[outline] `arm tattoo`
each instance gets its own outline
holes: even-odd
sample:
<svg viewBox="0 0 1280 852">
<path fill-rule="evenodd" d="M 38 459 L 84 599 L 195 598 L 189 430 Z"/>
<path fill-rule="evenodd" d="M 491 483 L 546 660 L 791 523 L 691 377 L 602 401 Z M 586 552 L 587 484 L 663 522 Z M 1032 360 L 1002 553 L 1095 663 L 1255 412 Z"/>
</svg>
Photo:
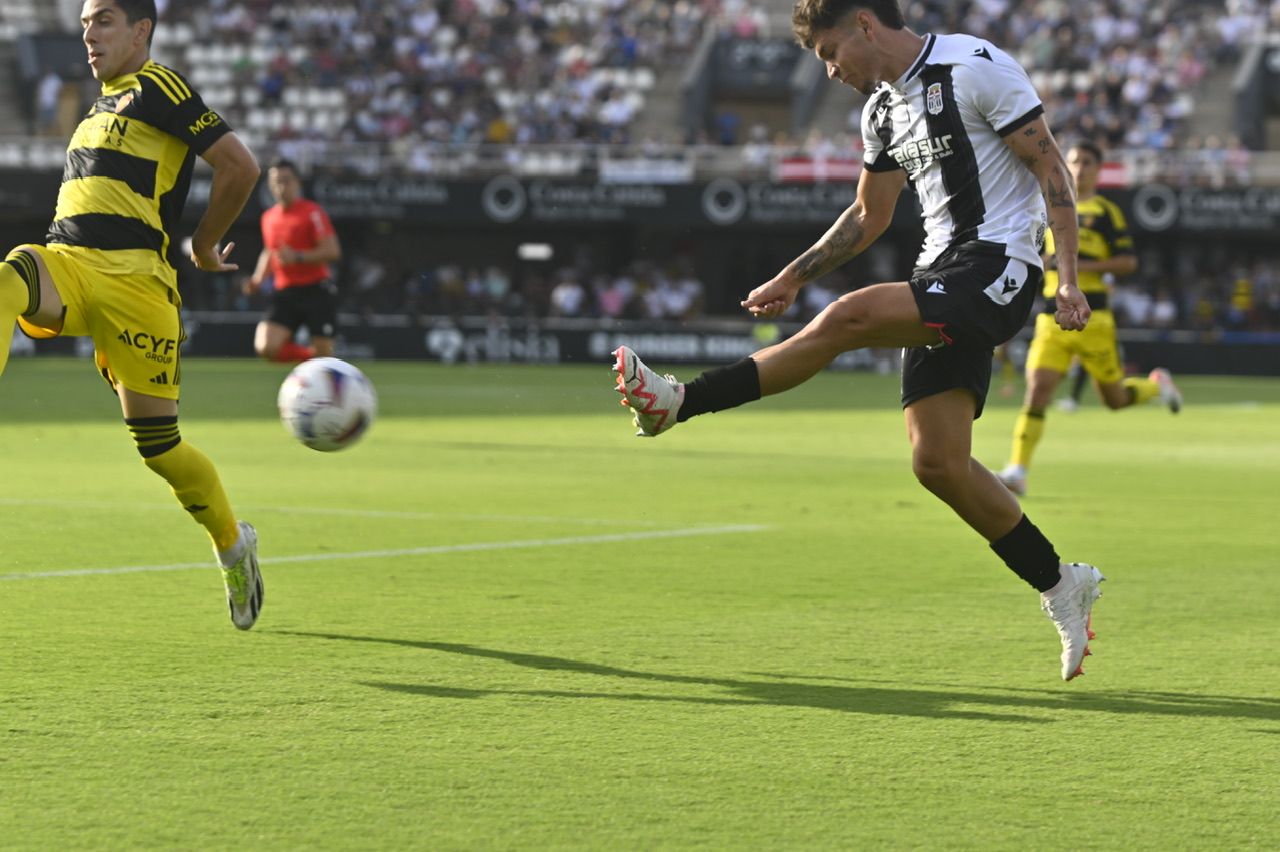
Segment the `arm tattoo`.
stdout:
<svg viewBox="0 0 1280 852">
<path fill-rule="evenodd" d="M 1046 195 L 1051 207 L 1060 208 L 1069 208 L 1074 207 L 1074 201 L 1069 187 L 1065 181 L 1059 186 L 1055 186 L 1052 174 L 1047 181 L 1047 186 Z"/>
<path fill-rule="evenodd" d="M 1045 154 L 1049 152 L 1051 145 L 1050 141 L 1047 139 L 1042 139 L 1038 140 L 1039 148 L 1041 154 Z"/>
<path fill-rule="evenodd" d="M 854 256 L 858 245 L 865 235 L 865 228 L 855 217 L 850 216 L 840 223 L 822 240 L 798 259 L 797 271 L 802 280 L 808 282 L 834 269 Z"/>
<path fill-rule="evenodd" d="M 823 274 L 823 268 L 831 253 L 829 246 L 825 245 L 818 245 L 808 251 L 799 258 L 797 270 L 801 280 L 808 282 Z"/>
</svg>

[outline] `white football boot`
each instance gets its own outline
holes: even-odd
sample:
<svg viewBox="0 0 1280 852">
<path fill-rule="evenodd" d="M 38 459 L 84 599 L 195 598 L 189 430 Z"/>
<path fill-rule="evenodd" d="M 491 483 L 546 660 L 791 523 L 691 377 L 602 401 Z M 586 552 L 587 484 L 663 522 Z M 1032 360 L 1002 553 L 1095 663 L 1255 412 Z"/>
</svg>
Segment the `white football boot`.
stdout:
<svg viewBox="0 0 1280 852">
<path fill-rule="evenodd" d="M 1161 400 L 1169 409 L 1172 413 L 1176 414 L 1180 412 L 1183 402 L 1183 398 L 1169 371 L 1163 368 L 1156 368 L 1150 372 L 1148 378 L 1159 386 Z"/>
<path fill-rule="evenodd" d="M 240 520 L 239 525 L 242 548 L 239 556 L 231 566 L 222 565 L 222 572 L 231 618 L 235 627 L 241 630 L 248 630 L 253 627 L 260 613 L 264 599 L 264 588 L 258 564 L 256 529 L 250 524 Z"/>
<path fill-rule="evenodd" d="M 1083 563 L 1071 563 L 1060 566 L 1061 579 L 1058 584 L 1041 595 L 1041 607 L 1054 623 L 1062 641 L 1061 666 L 1062 679 L 1068 681 L 1083 673 L 1082 662 L 1084 657 L 1091 654 L 1088 643 L 1095 635 L 1091 629 L 1091 612 L 1093 604 L 1101 595 L 1099 585 L 1105 578 L 1097 568 Z"/>
<path fill-rule="evenodd" d="M 1014 494 L 1020 497 L 1026 495 L 1027 489 L 1026 469 L 1019 465 L 1011 464 L 997 474 L 997 478 Z"/>
<path fill-rule="evenodd" d="M 621 346 L 613 352 L 616 358 L 613 369 L 616 374 L 616 388 L 623 398 L 621 404 L 633 410 L 633 421 L 638 430 L 635 434 L 640 437 L 653 437 L 675 426 L 677 413 L 684 399 L 685 387 L 671 375 L 661 376 L 649 369 L 629 347 Z"/>
</svg>

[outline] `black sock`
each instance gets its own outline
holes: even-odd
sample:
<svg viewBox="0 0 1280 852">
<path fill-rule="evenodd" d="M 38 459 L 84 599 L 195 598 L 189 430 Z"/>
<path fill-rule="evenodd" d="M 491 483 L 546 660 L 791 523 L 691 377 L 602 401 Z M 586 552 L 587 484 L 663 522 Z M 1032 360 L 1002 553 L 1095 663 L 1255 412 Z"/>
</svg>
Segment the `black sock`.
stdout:
<svg viewBox="0 0 1280 852">
<path fill-rule="evenodd" d="M 1007 534 L 989 545 L 1010 569 L 1040 592 L 1046 592 L 1060 581 L 1060 559 L 1052 544 L 1034 524 L 1024 514 L 1018 524 Z"/>
<path fill-rule="evenodd" d="M 751 358 L 745 358 L 733 364 L 706 371 L 685 385 L 685 397 L 677 415 L 677 422 L 682 422 L 696 415 L 724 410 L 760 399 L 761 395 L 759 376 L 757 365 Z"/>
</svg>

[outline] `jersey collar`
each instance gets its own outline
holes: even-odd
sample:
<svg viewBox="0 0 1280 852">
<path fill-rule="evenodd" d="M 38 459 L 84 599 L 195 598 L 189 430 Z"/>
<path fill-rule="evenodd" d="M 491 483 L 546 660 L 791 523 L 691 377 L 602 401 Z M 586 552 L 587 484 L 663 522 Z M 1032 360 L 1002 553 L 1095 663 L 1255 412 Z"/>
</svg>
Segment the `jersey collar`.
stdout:
<svg viewBox="0 0 1280 852">
<path fill-rule="evenodd" d="M 903 92 L 908 84 L 923 68 L 936 41 L 936 35 L 927 33 L 924 37 L 924 44 L 919 54 L 901 78 L 888 84 L 897 91 Z"/>
</svg>

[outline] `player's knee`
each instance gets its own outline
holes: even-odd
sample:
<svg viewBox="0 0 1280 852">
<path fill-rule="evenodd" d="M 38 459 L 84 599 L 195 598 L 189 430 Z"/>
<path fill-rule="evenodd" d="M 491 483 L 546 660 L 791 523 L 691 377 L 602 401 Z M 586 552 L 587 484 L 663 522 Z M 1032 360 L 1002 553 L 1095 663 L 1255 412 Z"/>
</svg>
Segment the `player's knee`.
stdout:
<svg viewBox="0 0 1280 852">
<path fill-rule="evenodd" d="M 155 472 L 161 473 L 165 462 L 164 456 L 181 442 L 177 416 L 167 416 L 136 418 L 126 418 L 125 423 L 145 464 Z"/>
<path fill-rule="evenodd" d="M 954 490 L 968 473 L 968 459 L 960 460 L 950 458 L 947 454 L 918 448 L 913 454 L 913 472 L 919 483 L 932 493 L 942 495 Z"/>
<path fill-rule="evenodd" d="M 827 306 L 816 319 L 816 323 L 823 336 L 840 343 L 843 349 L 857 343 L 871 328 L 872 315 L 866 298 L 855 292 L 844 295 Z"/>
</svg>

